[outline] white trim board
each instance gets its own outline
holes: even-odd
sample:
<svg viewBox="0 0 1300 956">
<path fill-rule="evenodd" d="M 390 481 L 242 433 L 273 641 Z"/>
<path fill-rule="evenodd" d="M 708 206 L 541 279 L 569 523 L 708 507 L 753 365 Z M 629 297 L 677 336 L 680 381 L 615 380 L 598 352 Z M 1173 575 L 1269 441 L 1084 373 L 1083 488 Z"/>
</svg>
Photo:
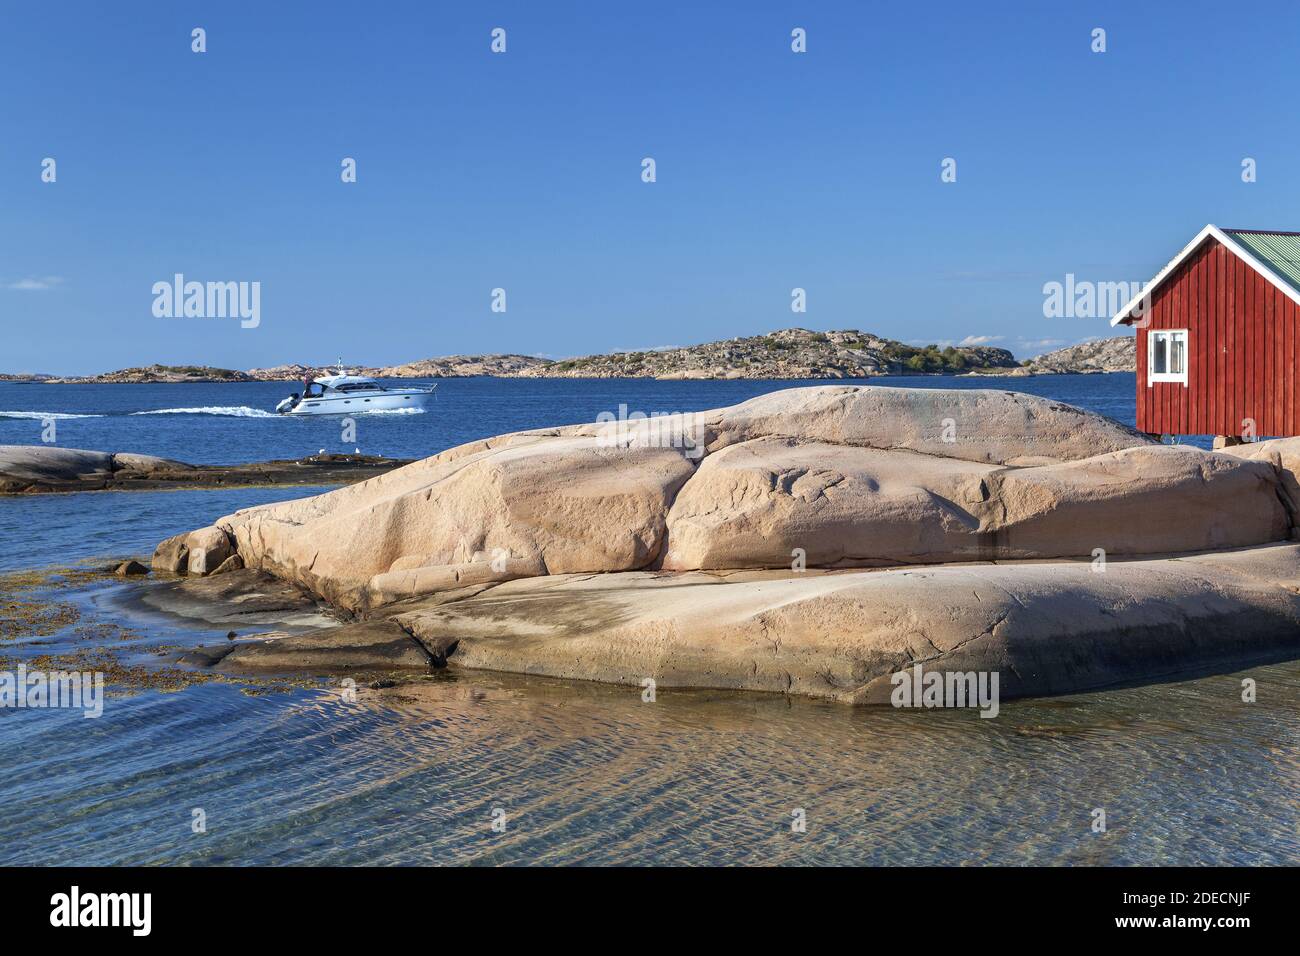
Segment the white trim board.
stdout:
<svg viewBox="0 0 1300 956">
<path fill-rule="evenodd" d="M 1172 260 L 1111 319 L 1110 326 L 1116 326 L 1122 322 L 1131 321 L 1130 313 L 1144 296 L 1154 293 L 1175 270 L 1197 249 L 1209 238 L 1214 238 L 1300 306 L 1300 293 L 1288 282 L 1277 275 L 1268 265 L 1214 224 L 1207 224 L 1189 244 Z"/>
</svg>

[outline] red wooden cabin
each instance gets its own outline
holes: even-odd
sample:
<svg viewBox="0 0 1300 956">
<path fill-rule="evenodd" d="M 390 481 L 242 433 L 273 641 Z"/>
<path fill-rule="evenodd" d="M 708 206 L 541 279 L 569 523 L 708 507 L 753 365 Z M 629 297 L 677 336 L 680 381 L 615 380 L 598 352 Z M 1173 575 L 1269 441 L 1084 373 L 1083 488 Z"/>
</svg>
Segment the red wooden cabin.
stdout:
<svg viewBox="0 0 1300 956">
<path fill-rule="evenodd" d="M 1111 325 L 1128 324 L 1137 328 L 1137 429 L 1155 435 L 1210 435 L 1241 438 L 1300 435 L 1300 376 L 1296 375 L 1297 327 L 1300 322 L 1300 233 L 1227 230 L 1208 224 L 1151 282 L 1113 317 Z"/>
</svg>

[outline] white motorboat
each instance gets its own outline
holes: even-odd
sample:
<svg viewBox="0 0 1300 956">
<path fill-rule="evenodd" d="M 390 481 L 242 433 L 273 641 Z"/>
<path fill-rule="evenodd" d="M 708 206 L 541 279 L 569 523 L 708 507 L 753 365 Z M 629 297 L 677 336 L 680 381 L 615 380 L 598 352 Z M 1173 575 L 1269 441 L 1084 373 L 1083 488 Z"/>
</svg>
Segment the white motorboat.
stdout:
<svg viewBox="0 0 1300 956">
<path fill-rule="evenodd" d="M 421 410 L 433 395 L 437 385 L 388 386 L 366 376 L 346 374 L 341 367 L 338 374 L 308 379 L 303 394 L 294 393 L 277 404 L 275 411 L 282 414 L 305 415 L 342 415 L 381 411 Z"/>
</svg>

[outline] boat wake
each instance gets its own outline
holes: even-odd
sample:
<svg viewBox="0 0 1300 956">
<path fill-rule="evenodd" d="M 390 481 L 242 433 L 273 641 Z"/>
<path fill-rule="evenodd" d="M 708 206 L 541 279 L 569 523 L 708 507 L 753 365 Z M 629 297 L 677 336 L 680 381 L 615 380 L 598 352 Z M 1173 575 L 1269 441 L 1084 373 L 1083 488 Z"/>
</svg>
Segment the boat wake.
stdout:
<svg viewBox="0 0 1300 956">
<path fill-rule="evenodd" d="M 130 412 L 131 416 L 154 415 L 177 415 L 186 414 L 234 417 L 279 419 L 286 417 L 280 414 L 248 406 L 204 406 L 198 407 L 171 408 Z M 401 408 L 388 410 L 382 409 L 348 412 L 345 414 L 370 416 L 385 415 L 400 415 L 423 414 L 426 410 L 422 408 Z M 19 415 L 40 418 L 43 413 L 13 413 Z M 99 416 L 74 416 L 65 417 L 101 417 Z"/>
<path fill-rule="evenodd" d="M 204 406 L 198 407 L 172 408 L 140 411 L 129 413 L 134 416 L 145 415 L 165 415 L 188 414 L 234 417 L 261 418 L 277 418 L 282 417 L 275 413 L 247 406 Z"/>
<path fill-rule="evenodd" d="M 0 418 L 43 420 L 49 419 L 58 420 L 93 418 L 104 417 L 99 414 L 86 414 L 39 411 L 10 411 L 0 410 Z"/>
</svg>

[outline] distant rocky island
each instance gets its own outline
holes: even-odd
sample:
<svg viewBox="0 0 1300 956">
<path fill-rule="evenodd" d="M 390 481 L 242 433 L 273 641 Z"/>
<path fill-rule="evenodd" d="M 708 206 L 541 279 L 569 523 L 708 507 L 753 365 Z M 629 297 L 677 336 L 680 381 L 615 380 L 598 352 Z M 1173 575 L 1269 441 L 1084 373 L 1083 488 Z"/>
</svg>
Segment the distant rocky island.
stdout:
<svg viewBox="0 0 1300 956">
<path fill-rule="evenodd" d="M 497 377 L 514 377 L 527 369 L 551 365 L 552 361 L 531 355 L 456 355 L 431 358 L 394 366 L 355 368 L 361 374 L 379 378 L 427 378 L 484 376 Z M 320 374 L 319 368 L 296 364 L 249 370 L 248 375 L 258 381 L 300 381 L 308 374 Z"/>
<path fill-rule="evenodd" d="M 457 355 L 431 358 L 393 366 L 349 367 L 358 373 L 378 378 L 433 378 L 478 376 L 556 378 L 754 379 L 850 379 L 903 374 L 964 374 L 1019 375 L 1135 371 L 1134 337 L 1125 336 L 1074 345 L 1020 363 L 1007 349 L 985 346 L 915 346 L 856 330 L 821 332 L 792 327 L 764 335 L 736 338 L 677 348 L 618 352 L 557 360 L 519 354 Z M 4 376 L 0 379 L 31 380 L 53 383 L 140 383 L 300 381 L 308 374 L 321 374 L 322 367 L 292 364 L 240 371 L 202 366 L 150 365 L 83 377 Z"/>
<path fill-rule="evenodd" d="M 1074 374 L 1136 372 L 1136 339 L 1132 336 L 1121 336 L 1086 342 L 1049 352 L 1026 361 L 1015 369 L 992 368 L 973 370 L 972 374 L 1005 375 Z"/>
<path fill-rule="evenodd" d="M 94 376 L 80 377 L 55 377 L 43 379 L 48 384 L 122 383 L 127 384 L 154 383 L 248 382 L 255 380 L 249 373 L 206 366 L 169 366 L 156 364 L 148 366 L 127 368 Z"/>
<path fill-rule="evenodd" d="M 1136 338 L 1132 336 L 1120 336 L 1087 342 L 1050 352 L 1030 360 L 1029 367 L 1044 373 L 1115 372 L 1136 372 Z"/>
<path fill-rule="evenodd" d="M 667 350 L 620 352 L 569 359 L 521 371 L 521 377 L 611 378 L 618 377 L 649 377 L 663 379 L 737 379 L 858 378 L 889 374 L 952 374 L 975 368 L 1016 366 L 1016 358 L 1006 349 L 986 347 L 916 347 L 853 329 L 820 333 L 794 327 L 766 335 L 738 338 Z"/>
</svg>

